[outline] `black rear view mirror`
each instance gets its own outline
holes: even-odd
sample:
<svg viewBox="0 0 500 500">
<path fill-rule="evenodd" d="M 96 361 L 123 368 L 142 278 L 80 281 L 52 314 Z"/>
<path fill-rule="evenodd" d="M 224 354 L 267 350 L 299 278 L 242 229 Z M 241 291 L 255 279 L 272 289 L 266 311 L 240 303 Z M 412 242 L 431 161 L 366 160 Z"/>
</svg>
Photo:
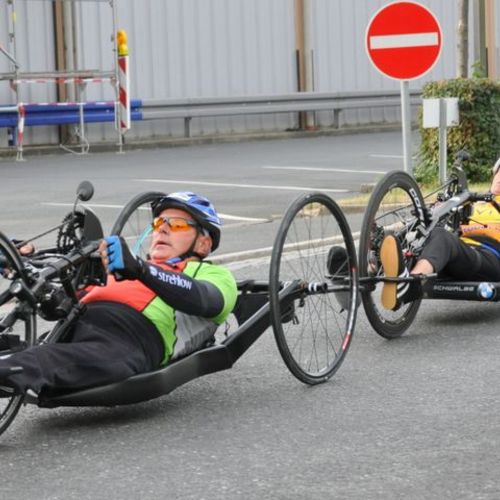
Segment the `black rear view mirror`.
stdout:
<svg viewBox="0 0 500 500">
<path fill-rule="evenodd" d="M 78 185 L 77 190 L 77 199 L 81 201 L 85 202 L 91 199 L 94 193 L 94 188 L 91 182 L 87 181 L 83 181 Z"/>
</svg>

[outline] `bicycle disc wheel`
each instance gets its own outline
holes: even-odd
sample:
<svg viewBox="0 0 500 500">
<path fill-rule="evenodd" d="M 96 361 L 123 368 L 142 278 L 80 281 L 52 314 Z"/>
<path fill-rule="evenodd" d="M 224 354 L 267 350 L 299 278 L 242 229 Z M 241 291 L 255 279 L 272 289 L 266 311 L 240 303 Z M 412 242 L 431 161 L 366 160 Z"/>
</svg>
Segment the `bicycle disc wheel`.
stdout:
<svg viewBox="0 0 500 500">
<path fill-rule="evenodd" d="M 4 268 L 0 273 L 0 324 L 17 305 L 17 299 L 8 291 L 14 280 L 26 280 L 26 275 L 24 266 L 15 247 L 7 237 L 2 233 L 0 233 L 0 257 L 1 263 L 0 268 Z M 0 388 L 0 435 L 4 432 L 12 422 L 17 414 L 25 398 L 21 395 L 14 395 L 6 388 L 4 389 Z M 28 345 L 32 345 L 34 342 L 35 322 L 36 318 L 34 313 L 25 312 L 22 318 L 18 318 L 9 330 L 9 335 L 18 335 L 20 339 Z M 0 355 L 9 353 L 11 351 L 5 350 L 0 350 Z M 0 339 L 3 339 L 1 333 Z"/>
<path fill-rule="evenodd" d="M 151 231 L 152 213 L 152 203 L 165 195 L 165 193 L 152 191 L 138 194 L 125 205 L 119 214 L 111 230 L 111 234 L 119 235 L 124 237 L 133 253 L 146 260 L 149 249 Z"/>
<path fill-rule="evenodd" d="M 412 324 L 421 302 L 421 298 L 405 305 L 394 311 L 385 309 L 381 301 L 382 282 L 370 281 L 369 278 L 384 276 L 380 260 L 380 248 L 383 238 L 388 232 L 392 232 L 399 240 L 404 251 L 410 249 L 410 241 L 418 232 L 419 228 L 425 227 L 425 204 L 420 189 L 414 179 L 405 172 L 394 171 L 386 174 L 376 186 L 371 196 L 362 222 L 359 249 L 359 266 L 362 300 L 366 314 L 370 323 L 377 333 L 386 338 L 397 338 Z M 413 265 L 410 260 L 409 266 Z"/>
<path fill-rule="evenodd" d="M 277 233 L 272 252 L 269 282 L 271 321 L 279 351 L 286 365 L 293 375 L 303 382 L 311 385 L 325 382 L 336 372 L 345 357 L 352 338 L 356 316 L 358 288 L 356 253 L 348 223 L 338 205 L 329 197 L 320 193 L 302 195 L 290 205 L 285 214 Z M 280 298 L 280 291 L 290 282 L 297 283 L 299 292 L 293 295 L 293 300 Z M 329 256 L 333 246 L 339 258 L 333 267 L 329 265 Z"/>
</svg>

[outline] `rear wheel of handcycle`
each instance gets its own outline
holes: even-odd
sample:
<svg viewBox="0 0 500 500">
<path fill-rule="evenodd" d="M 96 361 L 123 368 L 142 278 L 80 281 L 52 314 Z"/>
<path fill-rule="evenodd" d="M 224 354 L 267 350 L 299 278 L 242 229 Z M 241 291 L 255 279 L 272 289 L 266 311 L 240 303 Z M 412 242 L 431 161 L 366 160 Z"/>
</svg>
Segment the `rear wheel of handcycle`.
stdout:
<svg viewBox="0 0 500 500">
<path fill-rule="evenodd" d="M 347 220 L 338 205 L 327 195 L 320 193 L 302 195 L 288 207 L 277 233 L 272 252 L 269 282 L 271 321 L 279 351 L 286 365 L 294 376 L 303 382 L 312 385 L 324 382 L 330 378 L 340 366 L 348 350 L 355 326 L 358 292 L 357 261 L 355 248 Z M 291 286 L 295 290 L 289 298 L 283 297 L 283 291 Z"/>
<path fill-rule="evenodd" d="M 372 193 L 362 222 L 358 252 L 360 261 L 359 266 L 362 302 L 369 322 L 378 334 L 389 339 L 398 337 L 403 334 L 413 321 L 421 303 L 421 298 L 403 305 L 395 311 L 384 308 L 381 301 L 381 293 L 383 286 L 383 282 L 369 279 L 383 276 L 384 272 L 380 260 L 380 247 L 383 239 L 388 233 L 392 233 L 398 238 L 404 252 L 412 253 L 412 241 L 418 241 L 419 233 L 419 228 L 425 228 L 426 209 L 423 197 L 419 187 L 413 178 L 405 172 L 393 171 L 386 174 L 375 187 Z M 410 268 L 413 263 L 411 258 L 407 263 Z"/>
<path fill-rule="evenodd" d="M 0 323 L 9 314 L 16 305 L 16 300 L 8 291 L 14 280 L 26 280 L 25 269 L 17 250 L 11 242 L 4 234 L 0 233 L 0 258 L 2 261 L 0 276 Z M 14 419 L 23 403 L 24 397 L 20 395 L 13 395 L 7 387 L 0 389 L 0 435 L 7 429 Z M 32 345 L 34 342 L 34 336 L 36 315 L 26 310 L 25 318 L 18 318 L 9 331 L 9 335 L 19 335 L 20 339 L 27 345 Z M 9 353 L 10 351 L 0 350 L 0 355 Z M 0 334 L 0 340 L 3 346 L 3 338 Z"/>
<path fill-rule="evenodd" d="M 150 236 L 152 231 L 151 227 L 152 219 L 152 204 L 160 198 L 166 193 L 150 191 L 139 194 L 130 200 L 123 208 L 119 214 L 111 230 L 111 234 L 119 235 L 125 238 L 128 245 L 132 252 L 142 258 L 147 258 Z"/>
</svg>

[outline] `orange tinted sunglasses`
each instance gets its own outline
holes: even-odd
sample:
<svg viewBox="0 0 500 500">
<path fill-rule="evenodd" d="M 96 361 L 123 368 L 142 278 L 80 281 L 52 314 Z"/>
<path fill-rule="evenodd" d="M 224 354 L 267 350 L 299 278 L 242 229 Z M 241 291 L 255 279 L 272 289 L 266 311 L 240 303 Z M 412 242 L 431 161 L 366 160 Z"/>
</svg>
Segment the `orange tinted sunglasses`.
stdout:
<svg viewBox="0 0 500 500">
<path fill-rule="evenodd" d="M 172 232 L 183 232 L 187 231 L 192 227 L 198 227 L 198 225 L 195 221 L 187 219 L 180 217 L 160 217 L 160 216 L 153 219 L 152 226 L 153 231 L 158 232 L 161 228 L 163 224 L 167 224 Z"/>
</svg>

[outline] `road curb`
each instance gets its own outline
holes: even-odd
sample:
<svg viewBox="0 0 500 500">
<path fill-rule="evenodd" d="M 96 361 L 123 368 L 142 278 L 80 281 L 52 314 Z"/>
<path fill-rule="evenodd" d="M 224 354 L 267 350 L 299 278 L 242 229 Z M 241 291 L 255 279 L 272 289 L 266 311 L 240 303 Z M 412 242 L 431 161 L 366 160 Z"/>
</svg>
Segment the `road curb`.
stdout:
<svg viewBox="0 0 500 500">
<path fill-rule="evenodd" d="M 367 133 L 387 132 L 399 130 L 400 124 L 389 124 L 381 123 L 353 127 L 333 128 L 324 128 L 316 130 L 289 130 L 274 132 L 263 132 L 239 134 L 215 135 L 201 137 L 183 138 L 161 137 L 153 139 L 133 139 L 125 143 L 123 147 L 124 152 L 143 149 L 147 147 L 162 148 L 169 148 L 196 145 L 233 143 L 272 140 L 349 135 Z M 60 154 L 69 154 L 58 145 L 46 145 L 25 145 L 23 149 L 24 157 L 34 157 L 39 155 Z M 117 152 L 117 145 L 113 142 L 90 143 L 90 153 L 105 152 Z M 16 151 L 14 147 L 0 148 L 0 158 L 15 159 Z M 79 148 L 78 144 L 71 147 Z"/>
</svg>

